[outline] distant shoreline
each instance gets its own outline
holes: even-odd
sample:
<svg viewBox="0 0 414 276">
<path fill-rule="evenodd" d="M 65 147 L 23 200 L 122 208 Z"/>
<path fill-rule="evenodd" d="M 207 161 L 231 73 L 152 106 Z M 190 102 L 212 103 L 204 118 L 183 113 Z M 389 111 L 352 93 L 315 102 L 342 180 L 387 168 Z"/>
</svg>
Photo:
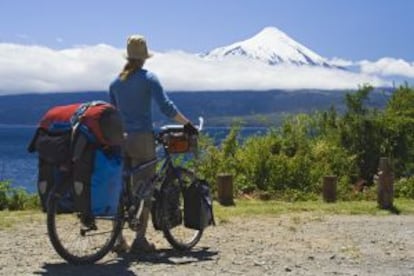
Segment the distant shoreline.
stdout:
<svg viewBox="0 0 414 276">
<path fill-rule="evenodd" d="M 0 127 L 15 128 L 36 128 L 37 126 L 38 125 L 20 124 L 10 124 L 0 123 Z"/>
</svg>

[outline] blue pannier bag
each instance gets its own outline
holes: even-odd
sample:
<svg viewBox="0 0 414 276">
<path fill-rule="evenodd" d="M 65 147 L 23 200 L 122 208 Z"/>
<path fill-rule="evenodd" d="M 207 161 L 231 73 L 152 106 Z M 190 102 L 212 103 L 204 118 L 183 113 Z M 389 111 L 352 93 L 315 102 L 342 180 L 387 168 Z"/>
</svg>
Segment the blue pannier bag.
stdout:
<svg viewBox="0 0 414 276">
<path fill-rule="evenodd" d="M 111 216 L 116 215 L 122 188 L 122 167 L 121 156 L 114 154 L 105 154 L 102 150 L 98 149 L 95 153 L 94 167 L 91 179 L 91 211 L 94 216 Z"/>
<path fill-rule="evenodd" d="M 74 158 L 74 167 L 73 172 L 74 182 L 75 210 L 86 215 L 99 216 L 112 216 L 116 215 L 122 189 L 122 172 L 123 168 L 121 152 L 120 148 L 113 147 L 105 149 L 97 147 L 93 144 L 88 142 L 87 137 L 80 135 L 77 144 L 83 144 L 78 157 Z M 87 140 L 83 143 L 79 142 L 83 139 Z M 75 152 L 77 150 L 75 144 Z"/>
</svg>

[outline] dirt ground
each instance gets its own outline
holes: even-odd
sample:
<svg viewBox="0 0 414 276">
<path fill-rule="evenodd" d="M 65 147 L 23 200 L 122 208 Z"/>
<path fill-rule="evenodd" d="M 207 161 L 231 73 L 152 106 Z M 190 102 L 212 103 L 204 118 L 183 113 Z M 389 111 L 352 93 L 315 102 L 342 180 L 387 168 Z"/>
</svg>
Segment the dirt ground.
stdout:
<svg viewBox="0 0 414 276">
<path fill-rule="evenodd" d="M 173 250 L 164 239 L 161 233 L 149 229 L 149 238 L 157 244 L 158 252 L 147 255 L 135 255 L 129 254 L 121 258 L 111 253 L 96 265 L 76 266 L 68 264 L 57 255 L 48 240 L 44 218 L 30 223 L 24 223 L 0 231 L 0 275 L 178 275 L 388 275 L 414 275 L 414 216 L 392 215 L 377 216 L 355 215 L 323 215 L 312 213 L 302 213 L 276 216 L 237 218 L 219 224 L 206 230 L 201 241 L 191 252 L 179 253 Z M 129 237 L 133 234 L 128 231 Z"/>
</svg>

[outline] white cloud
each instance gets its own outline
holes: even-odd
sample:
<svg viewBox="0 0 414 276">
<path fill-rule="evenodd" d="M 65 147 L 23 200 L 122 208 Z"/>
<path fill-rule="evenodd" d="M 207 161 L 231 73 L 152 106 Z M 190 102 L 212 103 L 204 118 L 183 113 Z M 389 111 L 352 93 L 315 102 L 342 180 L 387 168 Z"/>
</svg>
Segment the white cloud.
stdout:
<svg viewBox="0 0 414 276">
<path fill-rule="evenodd" d="M 330 64 L 336 66 L 343 67 L 347 67 L 355 65 L 355 62 L 349 60 L 341 59 L 343 58 L 334 57 L 327 62 Z"/>
<path fill-rule="evenodd" d="M 107 89 L 110 81 L 120 69 L 122 65 L 121 51 L 112 47 L 106 45 L 86 46 L 62 50 L 54 50 L 49 48 L 38 46 L 27 46 L 4 43 L 0 45 L 0 93 L 39 92 L 93 90 L 102 90 Z"/>
<path fill-rule="evenodd" d="M 375 86 L 384 86 L 388 83 L 374 74 L 372 70 L 366 70 L 361 73 L 314 67 L 272 66 L 255 61 L 239 58 L 233 58 L 220 61 L 207 61 L 193 54 L 176 51 L 165 53 L 156 53 L 154 57 L 149 60 L 145 67 L 156 72 L 166 90 L 200 90 L 269 89 L 275 88 L 286 89 L 311 88 L 320 89 L 353 89 L 364 83 L 369 83 Z M 125 61 L 122 56 L 125 50 L 102 44 L 91 46 L 77 46 L 69 49 L 57 50 L 39 46 L 25 46 L 17 44 L 0 43 L 0 94 L 32 92 L 82 91 L 89 90 L 106 90 L 109 84 L 121 69 Z"/>
<path fill-rule="evenodd" d="M 293 65 L 285 65 L 273 66 L 265 64 L 259 61 L 253 61 L 248 59 L 237 57 L 229 58 L 219 61 L 205 60 L 194 55 L 181 52 L 171 52 L 155 55 L 152 59 L 148 61 L 147 67 L 156 72 L 166 87 L 170 90 L 199 90 L 254 89 L 260 90 L 277 88 L 284 89 L 353 89 L 364 83 L 370 83 L 375 86 L 379 86 L 386 85 L 386 82 L 377 77 L 363 74 L 358 74 L 342 70 L 307 66 L 298 67 Z"/>
<path fill-rule="evenodd" d="M 360 62 L 361 71 L 367 74 L 383 76 L 399 76 L 411 78 L 414 78 L 414 62 L 408 62 L 402 59 L 397 59 L 386 57 L 374 62 L 369 61 L 365 60 Z"/>
</svg>

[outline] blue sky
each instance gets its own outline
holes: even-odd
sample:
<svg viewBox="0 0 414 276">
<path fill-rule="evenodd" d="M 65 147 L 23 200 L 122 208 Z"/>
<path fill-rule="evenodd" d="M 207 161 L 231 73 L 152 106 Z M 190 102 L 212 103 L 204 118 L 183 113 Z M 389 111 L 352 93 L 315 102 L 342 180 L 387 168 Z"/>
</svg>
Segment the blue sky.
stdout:
<svg viewBox="0 0 414 276">
<path fill-rule="evenodd" d="M 70 47 L 76 45 L 104 43 L 123 48 L 125 39 L 130 33 L 141 33 L 147 36 L 152 48 L 158 51 L 177 49 L 193 52 L 202 52 L 252 36 L 266 26 L 275 26 L 306 46 L 323 56 L 328 58 L 337 57 L 354 60 L 390 57 L 414 60 L 412 40 L 414 36 L 414 25 L 411 20 L 414 9 L 414 1 L 406 0 L 252 0 L 191 0 L 163 1 L 159 0 L 143 1 L 132 0 L 122 1 L 73 0 L 69 1 L 43 0 L 32 1 L 22 0 L 1 0 L 0 5 L 0 42 L 31 43 L 57 48 Z"/>
<path fill-rule="evenodd" d="M 414 1 L 404 0 L 179 0 L 172 1 L 148 0 L 109 1 L 85 0 L 58 1 L 53 0 L 0 0 L 0 95 L 14 93 L 95 90 L 105 90 L 122 67 L 126 38 L 131 34 L 138 33 L 146 36 L 150 49 L 159 54 L 147 62 L 147 68 L 156 72 L 167 90 L 268 89 L 276 88 L 287 89 L 307 88 L 330 89 L 356 88 L 359 84 L 368 83 L 379 86 L 390 85 L 393 81 L 414 83 L 414 54 L 412 42 L 414 35 L 414 25 L 411 21 L 414 8 Z M 194 53 L 207 52 L 215 48 L 250 38 L 268 26 L 274 26 L 332 63 L 351 68 L 348 72 L 312 68 L 274 67 L 254 64 L 250 61 L 238 62 L 207 62 L 194 57 Z"/>
</svg>

